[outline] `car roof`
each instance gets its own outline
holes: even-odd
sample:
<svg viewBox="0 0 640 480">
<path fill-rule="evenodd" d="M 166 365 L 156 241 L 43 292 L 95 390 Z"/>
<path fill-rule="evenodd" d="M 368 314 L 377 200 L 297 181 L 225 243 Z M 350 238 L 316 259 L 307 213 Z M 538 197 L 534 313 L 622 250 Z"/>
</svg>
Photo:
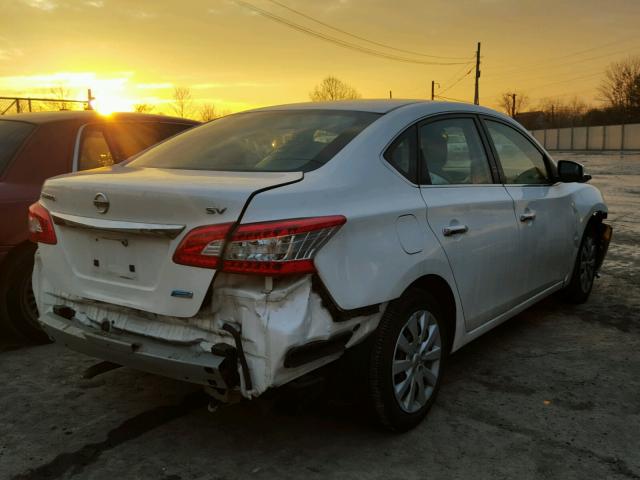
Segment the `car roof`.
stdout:
<svg viewBox="0 0 640 480">
<path fill-rule="evenodd" d="M 0 116 L 0 120 L 6 120 L 21 121 L 36 124 L 42 124 L 69 121 L 90 121 L 96 119 L 105 119 L 108 121 L 164 122 L 168 121 L 195 125 L 201 123 L 194 120 L 170 116 L 130 112 L 117 112 L 105 116 L 95 111 L 89 110 L 83 111 L 68 111 L 38 112 L 4 115 Z"/>
<path fill-rule="evenodd" d="M 297 110 L 340 110 L 357 111 L 377 113 L 386 113 L 394 109 L 407 105 L 420 102 L 423 100 L 399 99 L 359 99 L 357 100 L 343 100 L 316 102 L 304 102 L 271 106 L 254 109 L 249 111 Z"/>
<path fill-rule="evenodd" d="M 343 110 L 369 112 L 383 114 L 405 107 L 419 104 L 425 113 L 434 113 L 454 111 L 462 111 L 478 113 L 483 113 L 495 115 L 497 112 L 493 110 L 468 103 L 458 102 L 450 102 L 432 101 L 421 99 L 361 99 L 357 100 L 344 100 L 320 102 L 310 102 L 286 104 L 255 109 L 249 111 L 271 111 L 294 110 Z"/>
</svg>

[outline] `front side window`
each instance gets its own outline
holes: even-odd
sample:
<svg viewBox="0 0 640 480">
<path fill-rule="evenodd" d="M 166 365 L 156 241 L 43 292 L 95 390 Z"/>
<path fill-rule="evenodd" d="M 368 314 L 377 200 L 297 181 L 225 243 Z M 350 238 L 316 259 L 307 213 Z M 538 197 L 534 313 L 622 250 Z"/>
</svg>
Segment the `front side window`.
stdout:
<svg viewBox="0 0 640 480">
<path fill-rule="evenodd" d="M 32 124 L 20 121 L 16 121 L 0 120 L 0 176 L 15 154 L 30 134 L 36 127 Z"/>
<path fill-rule="evenodd" d="M 419 151 L 421 159 L 421 183 L 435 185 L 462 184 L 493 184 L 489 163 L 473 118 L 451 118 L 431 122 L 423 125 L 419 129 Z"/>
<path fill-rule="evenodd" d="M 101 127 L 91 125 L 84 128 L 82 132 L 78 162 L 78 170 L 86 170 L 114 165 L 114 158 Z"/>
<path fill-rule="evenodd" d="M 506 184 L 544 184 L 549 183 L 549 177 L 543 155 L 524 135 L 513 128 L 499 122 L 489 120 L 485 120 L 486 125 L 493 143 L 503 170 Z"/>
<path fill-rule="evenodd" d="M 292 110 L 288 111 L 263 111 L 236 114 L 221 118 L 181 134 L 143 153 L 126 166 L 197 170 L 226 171 L 271 171 L 275 172 L 298 171 L 306 172 L 319 168 L 332 158 L 357 135 L 380 115 L 375 113 L 351 111 Z"/>
</svg>

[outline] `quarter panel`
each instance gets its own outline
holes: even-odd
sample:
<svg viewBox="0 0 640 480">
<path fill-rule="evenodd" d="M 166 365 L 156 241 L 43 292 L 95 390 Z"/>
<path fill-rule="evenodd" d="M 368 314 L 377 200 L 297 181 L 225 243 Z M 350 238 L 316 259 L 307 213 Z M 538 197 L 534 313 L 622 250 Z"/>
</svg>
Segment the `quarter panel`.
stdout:
<svg viewBox="0 0 640 480">
<path fill-rule="evenodd" d="M 329 215 L 344 215 L 348 221 L 329 242 L 318 252 L 315 261 L 319 275 L 336 303 L 341 309 L 351 309 L 385 302 L 400 296 L 411 283 L 425 274 L 435 274 L 445 279 L 450 285 L 454 285 L 448 262 L 426 221 L 425 205 L 418 188 L 386 166 L 380 156 L 385 146 L 406 124 L 393 122 L 384 128 L 379 124 L 370 135 L 357 138 L 324 167 L 306 174 L 303 181 L 261 193 L 254 198 L 246 210 L 242 223 L 301 217 Z M 412 231 L 412 240 L 419 236 L 422 247 L 420 252 L 409 254 L 402 247 L 396 227 L 397 218 L 406 215 L 414 215 L 418 227 Z"/>
</svg>

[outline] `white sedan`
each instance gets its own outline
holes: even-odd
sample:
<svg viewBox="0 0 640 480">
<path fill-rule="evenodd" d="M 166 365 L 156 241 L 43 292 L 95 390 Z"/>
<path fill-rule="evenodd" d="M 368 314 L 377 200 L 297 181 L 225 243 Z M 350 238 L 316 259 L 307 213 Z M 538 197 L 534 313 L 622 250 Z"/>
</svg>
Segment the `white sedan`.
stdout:
<svg viewBox="0 0 640 480">
<path fill-rule="evenodd" d="M 599 191 L 586 183 L 590 178 L 576 162 L 561 161 L 556 165 L 547 152 L 516 122 L 491 110 L 464 104 L 400 100 L 287 104 L 231 115 L 181 134 L 120 165 L 47 180 L 40 201 L 30 208 L 31 239 L 39 244 L 33 280 L 41 323 L 51 337 L 70 348 L 123 365 L 203 385 L 220 403 L 255 397 L 337 359 L 356 344 L 367 362 L 368 403 L 383 426 L 402 432 L 420 422 L 435 400 L 449 353 L 559 289 L 573 302 L 586 302 L 610 241 L 611 228 L 604 222 L 608 210 Z"/>
</svg>

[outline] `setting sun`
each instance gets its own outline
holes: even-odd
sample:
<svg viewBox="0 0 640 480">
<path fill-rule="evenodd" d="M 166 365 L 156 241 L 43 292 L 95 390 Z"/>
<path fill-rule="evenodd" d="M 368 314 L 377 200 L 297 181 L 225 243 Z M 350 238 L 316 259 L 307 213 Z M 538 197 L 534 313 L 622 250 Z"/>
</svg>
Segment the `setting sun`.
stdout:
<svg viewBox="0 0 640 480">
<path fill-rule="evenodd" d="M 101 94 L 96 92 L 95 97 L 91 102 L 92 108 L 102 114 L 107 115 L 116 112 L 125 112 L 134 110 L 134 101 L 115 95 L 106 93 Z"/>
</svg>

